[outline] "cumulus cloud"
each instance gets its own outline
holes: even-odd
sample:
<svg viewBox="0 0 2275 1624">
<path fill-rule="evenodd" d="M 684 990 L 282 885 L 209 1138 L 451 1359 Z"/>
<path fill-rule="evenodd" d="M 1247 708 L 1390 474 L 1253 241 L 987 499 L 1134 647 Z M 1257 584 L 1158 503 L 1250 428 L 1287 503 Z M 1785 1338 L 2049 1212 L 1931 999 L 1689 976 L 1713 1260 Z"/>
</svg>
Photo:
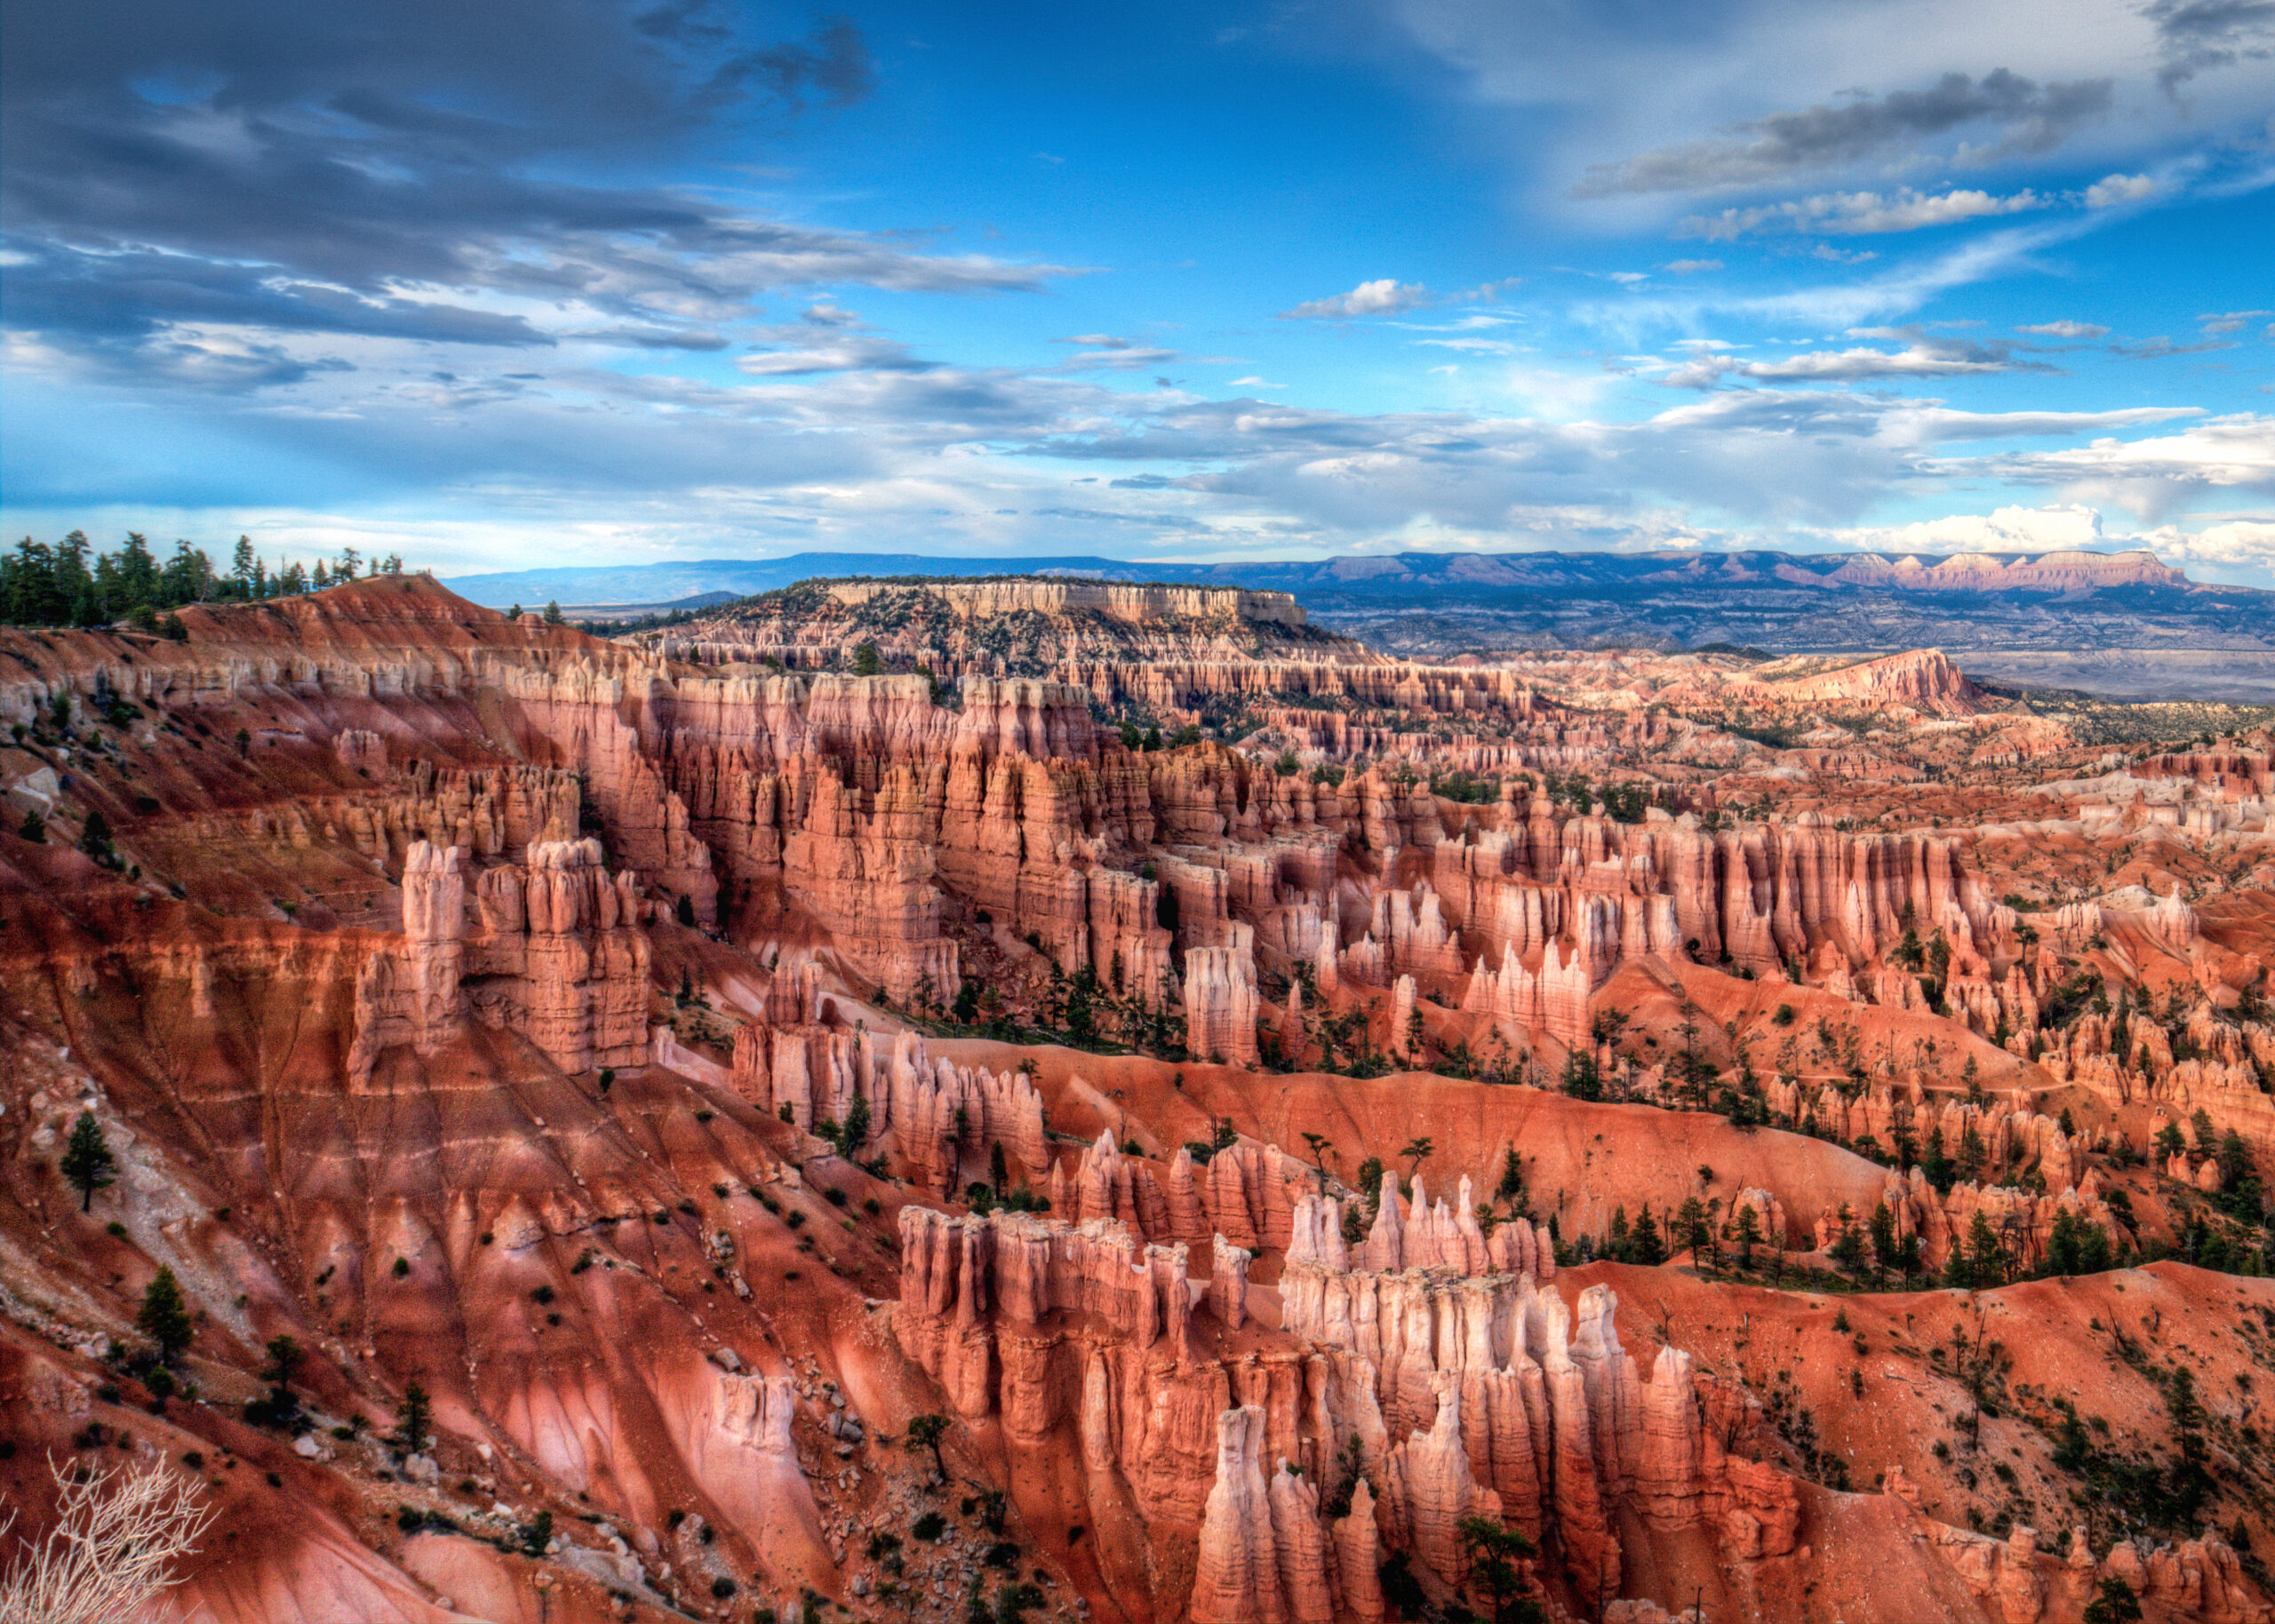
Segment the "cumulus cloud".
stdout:
<svg viewBox="0 0 2275 1624">
<path fill-rule="evenodd" d="M 2106 336 L 2111 330 L 2103 325 L 2064 319 L 2049 322 L 2021 325 L 2016 330 L 2031 335 L 2071 339 L 2096 339 Z"/>
<path fill-rule="evenodd" d="M 1361 283 L 1347 293 L 1305 301 L 1281 314 L 1281 319 L 1349 319 L 1356 317 L 1396 314 L 1436 302 L 1436 297 L 1424 284 L 1402 283 L 1393 278 L 1383 278 Z"/>
<path fill-rule="evenodd" d="M 2082 202 L 2089 210 L 2101 210 L 2143 201 L 2154 196 L 2160 188 L 2158 182 L 2150 176 L 2113 173 L 2087 187 L 2082 195 Z"/>
<path fill-rule="evenodd" d="M 1394 316 L 1409 311 L 1438 306 L 1489 303 L 1504 297 L 1521 286 L 1523 279 L 1513 277 L 1482 283 L 1474 287 L 1441 294 L 1419 283 L 1406 283 L 1391 277 L 1369 281 L 1343 294 L 1306 301 L 1280 314 L 1281 319 L 1317 319 L 1343 320 L 1369 316 Z M 1481 314 L 1465 317 L 1460 324 L 1480 324 L 1502 319 Z"/>
<path fill-rule="evenodd" d="M 2168 562 L 2207 567 L 2218 572 L 2245 572 L 2263 577 L 2275 569 L 2275 517 L 2225 519 L 2205 524 L 2192 531 L 2180 525 L 2164 525 L 2138 538 Z"/>
<path fill-rule="evenodd" d="M 2002 196 L 1976 189 L 1952 189 L 1940 194 L 1924 194 L 1906 188 L 1890 195 L 1865 192 L 1828 194 L 1765 205 L 1726 209 L 1714 215 L 1688 217 L 1678 224 L 1676 235 L 1729 242 L 1745 235 L 1770 231 L 1832 235 L 1878 235 L 1906 232 L 1976 219 L 2029 211 L 2045 207 L 2051 200 L 2030 189 Z"/>
<path fill-rule="evenodd" d="M 2081 126 L 2105 117 L 2113 104 L 2113 80 L 2100 78 L 2042 84 L 2001 68 L 1977 80 L 1964 73 L 1948 72 L 1925 89 L 1860 95 L 1737 125 L 1720 136 L 1655 149 L 1616 163 L 1591 166 L 1574 195 L 1584 198 L 1633 194 L 1691 192 L 1776 183 L 1792 176 L 1842 166 L 1914 148 L 1922 139 L 1979 125 L 1999 132 L 1987 145 L 1968 151 L 1978 161 L 2050 150 Z"/>
</svg>

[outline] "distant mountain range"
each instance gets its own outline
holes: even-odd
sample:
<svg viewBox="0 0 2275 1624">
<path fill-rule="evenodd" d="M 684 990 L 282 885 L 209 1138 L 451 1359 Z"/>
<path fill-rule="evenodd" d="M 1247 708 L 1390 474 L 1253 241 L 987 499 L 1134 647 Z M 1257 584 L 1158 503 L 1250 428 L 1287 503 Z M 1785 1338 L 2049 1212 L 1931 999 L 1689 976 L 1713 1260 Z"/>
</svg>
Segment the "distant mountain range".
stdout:
<svg viewBox="0 0 2275 1624">
<path fill-rule="evenodd" d="M 2275 593 L 2196 583 L 2147 552 L 2012 554 L 1660 553 L 1406 553 L 1309 561 L 1140 563 L 1091 556 L 986 560 L 923 555 L 810 553 L 773 560 L 719 560 L 611 567 L 566 567 L 457 577 L 447 584 L 462 595 L 492 607 L 672 605 L 717 593 L 749 594 L 822 577 L 1044 575 L 1273 588 L 1291 592 L 1317 621 L 1393 652 L 1433 657 L 1521 647 L 1745 645 L 1775 653 L 1848 653 L 1941 646 L 1979 678 L 2122 697 L 2275 701 Z"/>
</svg>

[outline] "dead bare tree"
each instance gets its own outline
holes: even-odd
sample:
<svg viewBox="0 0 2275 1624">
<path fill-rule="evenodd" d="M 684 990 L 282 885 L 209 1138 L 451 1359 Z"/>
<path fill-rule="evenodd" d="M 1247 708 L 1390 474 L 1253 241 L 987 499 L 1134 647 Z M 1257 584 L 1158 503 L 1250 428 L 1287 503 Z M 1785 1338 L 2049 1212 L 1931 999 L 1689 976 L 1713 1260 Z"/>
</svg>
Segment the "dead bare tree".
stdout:
<svg viewBox="0 0 2275 1624">
<path fill-rule="evenodd" d="M 22 1541 L 0 1581 L 0 1624 L 139 1624 L 144 1620 L 171 1616 L 171 1610 L 151 1606 L 171 1585 L 174 1561 L 192 1551 L 216 1513 L 204 1502 L 195 1482 L 155 1463 L 129 1465 L 109 1471 L 68 1474 L 51 1461 L 59 1514 L 54 1526 L 41 1540 Z"/>
</svg>

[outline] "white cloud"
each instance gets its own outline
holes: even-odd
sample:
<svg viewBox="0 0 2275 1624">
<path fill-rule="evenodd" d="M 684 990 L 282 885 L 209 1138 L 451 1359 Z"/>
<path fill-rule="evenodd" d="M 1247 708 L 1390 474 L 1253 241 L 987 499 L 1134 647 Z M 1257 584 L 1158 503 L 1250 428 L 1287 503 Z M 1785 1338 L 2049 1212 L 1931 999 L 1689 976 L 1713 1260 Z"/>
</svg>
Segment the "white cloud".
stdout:
<svg viewBox="0 0 2275 1624">
<path fill-rule="evenodd" d="M 2175 525 L 2162 526 L 2139 538 L 2168 561 L 2209 568 L 2216 574 L 2230 575 L 2240 572 L 2263 578 L 2275 570 L 2275 516 L 2228 519 L 2209 523 L 2192 532 Z"/>
<path fill-rule="evenodd" d="M 2082 195 L 2087 209 L 2100 210 L 2143 201 L 2155 195 L 2159 189 L 2159 183 L 2150 176 L 2113 173 L 2087 187 Z"/>
<path fill-rule="evenodd" d="M 2021 325 L 2016 330 L 2032 335 L 2071 339 L 2095 339 L 2107 336 L 2111 330 L 2103 325 L 2064 319 L 2049 322 Z"/>
<path fill-rule="evenodd" d="M 1281 321 L 1347 321 L 1353 316 L 1401 316 L 1410 309 L 1428 309 L 1435 305 L 1487 305 L 1524 286 L 1524 277 L 1504 277 L 1498 282 L 1486 282 L 1449 293 L 1435 293 L 1417 282 L 1403 282 L 1385 275 L 1330 298 L 1313 298 L 1281 313 Z M 1507 317 L 1505 316 L 1463 316 L 1457 325 L 1487 325 Z"/>
<path fill-rule="evenodd" d="M 934 364 L 916 358 L 898 341 L 850 332 L 828 332 L 826 338 L 786 348 L 762 349 L 737 358 L 734 364 L 740 371 L 756 378 L 780 378 L 854 370 L 923 370 Z"/>
<path fill-rule="evenodd" d="M 1707 351 L 1693 354 L 1687 362 L 1665 373 L 1658 381 L 1669 387 L 1707 389 L 1716 386 L 1731 369 L 1734 363 L 1722 356 Z"/>
<path fill-rule="evenodd" d="M 2132 173 L 2176 147 L 2263 135 L 2268 115 L 2266 73 L 2247 68 L 2191 78 L 2179 100 L 2162 93 L 2158 68 L 2172 27 L 2183 19 L 2211 25 L 2261 8 L 2170 0 L 2070 0 L 2053 28 L 2042 0 L 1721 0 L 1702 6 L 1608 6 L 1568 0 L 1512 6 L 1506 0 L 1375 0 L 1481 103 L 1527 110 L 1529 140 L 1512 146 L 1545 194 L 1566 195 L 1575 181 L 1626 189 L 1617 200 L 1577 204 L 1592 219 L 1612 214 L 1640 224 L 1654 214 L 1642 187 L 1761 181 L 1776 186 L 1819 158 L 1872 187 L 2000 155 L 2024 163 L 2055 149 L 2076 166 Z M 2054 91 L 2087 92 L 2108 84 L 2105 119 L 2082 99 L 2057 107 Z M 2013 70 L 2000 81 L 2016 93 L 1984 100 L 1993 66 Z M 2011 76 L 2023 76 L 2043 93 L 2024 95 Z M 1960 74 L 1960 97 L 1936 93 Z"/>
<path fill-rule="evenodd" d="M 1364 316 L 1395 314 L 1436 302 L 1436 298 L 1424 284 L 1401 283 L 1393 277 L 1361 283 L 1347 293 L 1304 302 L 1281 314 L 1281 319 L 1348 319 Z"/>
<path fill-rule="evenodd" d="M 1056 371 L 1114 370 L 1144 370 L 1168 365 L 1181 358 L 1179 352 L 1112 335 L 1091 334 L 1052 340 L 1058 343 L 1087 346 L 1050 370 Z"/>
<path fill-rule="evenodd" d="M 1256 387 L 1273 389 L 1280 389 L 1287 387 L 1286 384 L 1271 382 L 1257 376 L 1232 379 L 1229 387 Z"/>
<path fill-rule="evenodd" d="M 1872 378 L 1954 376 L 1997 372 L 2008 370 L 2008 363 L 2000 358 L 1961 352 L 1949 347 L 1915 344 L 1892 353 L 1861 346 L 1836 352 L 1814 352 L 1776 362 L 1755 362 L 1733 369 L 1744 376 L 1767 380 L 1850 381 Z"/>
<path fill-rule="evenodd" d="M 1958 514 L 1894 526 L 1849 527 L 1816 532 L 1833 545 L 1867 551 L 1909 553 L 1987 552 L 1992 553 L 2031 553 L 2098 546 L 2105 541 L 2100 512 L 2087 506 L 2063 505 L 2040 507 L 2003 506 L 1988 514 Z"/>
<path fill-rule="evenodd" d="M 1906 232 L 1975 219 L 2025 212 L 2046 207 L 2052 200 L 2028 188 L 2003 197 L 1977 189 L 1954 189 L 1931 195 L 1906 188 L 1887 195 L 1872 192 L 1832 193 L 1771 204 L 1727 208 L 1713 215 L 1688 217 L 1677 225 L 1675 235 L 1729 242 L 1745 235 L 1771 231 L 1825 235 L 1878 235 Z"/>
<path fill-rule="evenodd" d="M 1663 268 L 1672 275 L 1685 275 L 1724 269 L 1723 260 L 1709 259 L 1682 259 L 1666 263 Z"/>
<path fill-rule="evenodd" d="M 1459 332 L 1496 328 L 1513 324 L 1514 318 L 1507 315 L 1481 312 L 1473 312 L 1443 322 L 1393 322 L 1392 325 L 1409 330 L 1434 332 Z"/>
<path fill-rule="evenodd" d="M 2152 521 L 2162 520 L 2188 500 L 2214 490 L 2248 491 L 2275 496 L 2275 416 L 2244 413 L 2201 420 L 2171 434 L 2129 441 L 2102 437 L 2079 448 L 2004 453 L 1968 461 L 1963 470 L 2023 485 L 2054 486 L 2074 498 L 2113 502 Z"/>
</svg>

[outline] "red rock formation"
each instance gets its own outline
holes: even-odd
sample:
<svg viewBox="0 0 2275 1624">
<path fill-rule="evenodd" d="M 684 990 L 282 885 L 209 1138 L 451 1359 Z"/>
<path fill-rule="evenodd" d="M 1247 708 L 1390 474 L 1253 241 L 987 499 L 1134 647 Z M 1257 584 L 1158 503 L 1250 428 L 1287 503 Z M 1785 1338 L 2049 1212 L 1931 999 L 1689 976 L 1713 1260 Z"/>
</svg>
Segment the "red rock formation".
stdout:
<svg viewBox="0 0 2275 1624">
<path fill-rule="evenodd" d="M 1058 1313 L 1093 1318 L 1140 1353 L 1162 1341 L 1174 1354 L 1184 1349 L 1190 1307 L 1184 1248 L 1146 1246 L 1116 1225 L 1091 1222 L 1080 1227 L 1005 1212 L 962 1219 L 912 1206 L 901 1209 L 902 1310 L 894 1325 L 902 1346 L 939 1381 L 966 1416 L 984 1415 L 999 1402 L 1005 1414 L 1026 1419 L 1030 1433 L 1045 1429 L 1058 1398 L 1024 1381 L 1017 1361 L 1002 1360 L 1000 1389 L 994 1377 L 998 1319 L 1029 1333 Z"/>
<path fill-rule="evenodd" d="M 95 1417 L 178 1461 L 194 1447 L 296 1509 L 259 1556 L 206 1561 L 187 1595 L 227 1624 L 325 1615 L 473 1616 L 593 1620 L 731 1581 L 738 1610 L 820 1590 L 865 1617 L 890 1581 L 936 1614 L 949 1553 L 865 1554 L 918 1503 L 930 1460 L 893 1445 L 912 1415 L 947 1411 L 954 1475 L 1004 1492 L 1005 1537 L 1098 1615 L 1381 1619 L 1380 1560 L 1398 1553 L 1441 1601 L 1462 1576 L 1459 1517 L 1494 1512 L 1536 1537 L 1555 1604 L 1584 1613 L 1704 1580 L 1712 1611 L 1793 1612 L 1800 1547 L 1822 1597 L 1867 1563 L 1881 1589 L 2000 1619 L 2069 1619 L 2099 1564 L 1897 1520 L 1885 1496 L 1819 1494 L 1736 1373 L 1771 1356 L 1860 1485 L 1908 1459 L 1952 1516 L 1956 1480 L 1916 1447 L 1947 1381 L 1917 1354 L 1958 1310 L 1941 1297 L 1844 1296 L 1849 1333 L 1810 1294 L 1600 1261 L 1561 1279 L 1546 1227 L 1478 1210 L 1507 1162 L 1569 1246 L 1696 1192 L 1790 1244 L 1829 1245 L 1879 1200 L 1936 1262 L 1979 1213 L 2031 1263 L 2062 1216 L 2153 1238 L 2221 1174 L 2216 1156 L 2117 1158 L 2169 1124 L 2275 1143 L 2275 1033 L 2254 992 L 2275 921 L 2224 877 L 2255 850 L 2272 776 L 2257 744 L 2116 761 L 1978 703 L 1948 664 L 1925 655 L 1781 681 L 1720 657 L 1599 654 L 1425 666 L 1193 600 L 1058 593 L 1048 659 L 995 658 L 962 609 L 886 644 L 961 684 L 820 672 L 821 642 L 763 672 L 732 637 L 619 646 L 459 605 L 428 582 L 374 582 L 269 607 L 191 607 L 186 643 L 108 633 L 0 633 L 7 781 L 52 823 L 43 843 L 0 832 L 0 1119 L 22 1124 L 0 1209 L 20 1316 L 0 1327 L 0 1401 L 38 1448 L 66 1451 Z M 2152 1314 L 2201 1355 L 2223 1426 L 2242 1424 L 2229 1319 L 2252 1284 L 2166 1265 L 1976 1294 L 2032 1391 L 2101 1381 L 2100 1329 Z M 159 1413 L 102 1355 L 163 1259 L 201 1316 L 186 1375 L 235 1404 L 276 1333 L 303 1340 L 315 1457 L 200 1405 Z M 2260 1604 L 2232 1553 L 2209 1541 L 2109 1556 L 2161 1616 L 2255 1620 Z M 1767 1072 L 1772 1125 L 1741 1132 L 1667 1085 L 1683 1027 L 1726 1080 Z M 1413 1071 L 1379 1079 L 1265 1071 L 1259 1017 L 1297 1065 L 1337 1031 L 1403 1055 L 1420 1015 Z M 1859 1147 L 1982 1144 L 1981 1176 L 1943 1195 L 1776 1121 Z M 384 1422 L 414 1377 L 435 1399 L 432 1471 L 331 1434 L 359 1414 Z M 1264 726 L 1241 742 L 1131 751 L 1093 705 L 1177 725 L 1231 701 Z M 84 1214 L 55 1170 L 80 1110 L 93 1111 L 123 1165 Z M 1387 1178 L 1369 1209 L 1333 1177 L 1433 1134 L 1445 1194 Z M 1050 1214 L 947 1213 L 997 1150 Z M 1604 1063 L 1604 1103 L 1515 1086 L 1583 1044 Z M 2114 1366 L 2085 1405 L 2136 1429 L 2162 1402 Z M 1638 823 L 1571 808 L 1575 778 L 1648 795 Z M 1050 1042 L 1076 977 L 1106 1042 Z M 376 1536 L 411 1504 L 484 1537 Z M 1793 729 L 1804 749 L 1724 728 L 1731 700 Z M 507 1548 L 543 1505 L 564 1548 L 542 1560 Z M 115 870 L 73 848 L 98 806 L 122 851 Z M 1480 802 L 1430 793 L 1453 767 L 1502 782 Z M 2015 1430 L 2017 1473 L 2051 1470 L 2037 1433 Z M 892 608 L 884 596 L 814 609 L 814 625 Z M 0 1510 L 29 1505 L 23 1473 L 0 1462 Z M 1314 1168 L 1270 1141 L 1329 1138 Z M 866 1116 L 858 1145 L 817 1134 Z"/>
<path fill-rule="evenodd" d="M 1497 1519 L 1503 1511 L 1499 1497 L 1473 1480 L 1462 1434 L 1459 1381 L 1442 1377 L 1433 1384 L 1439 1404 L 1428 1430 L 1417 1430 L 1393 1449 L 1386 1463 L 1383 1515 L 1396 1540 L 1406 1547 L 1448 1587 L 1458 1588 L 1466 1579 L 1470 1561 L 1458 1525 L 1472 1516 Z"/>
<path fill-rule="evenodd" d="M 1235 1066 L 1254 1063 L 1258 1056 L 1256 1026 L 1258 1005 L 1251 955 L 1244 943 L 1229 947 L 1196 947 L 1186 949 L 1184 991 L 1188 1049 Z"/>
<path fill-rule="evenodd" d="M 466 917 L 470 866 L 461 848 L 432 847 L 422 841 L 411 847 L 403 874 L 403 946 L 371 955 L 356 983 L 356 1022 L 348 1069 L 367 1079 L 379 1051 L 389 1043 L 410 1042 L 430 1053 L 456 1035 L 469 1017 L 520 1032 L 568 1071 L 641 1063 L 647 1056 L 648 941 L 627 926 L 639 907 L 626 875 L 611 883 L 596 841 L 532 844 L 525 865 L 506 864 L 480 872 L 478 928 Z"/>
<path fill-rule="evenodd" d="M 1290 1618 L 1275 1537 L 1273 1507 L 1259 1463 L 1265 1439 L 1265 1413 L 1259 1407 L 1247 1406 L 1225 1411 L 1219 1416 L 1216 1472 L 1204 1512 L 1189 1613 L 1195 1624 L 1285 1624 Z"/>
<path fill-rule="evenodd" d="M 1816 675 L 1789 678 L 1761 685 L 1775 704 L 1878 710 L 1901 706 L 1934 714 L 1970 714 L 1984 707 L 1986 697 L 1940 649 L 1921 649 L 1842 667 Z"/>
</svg>

